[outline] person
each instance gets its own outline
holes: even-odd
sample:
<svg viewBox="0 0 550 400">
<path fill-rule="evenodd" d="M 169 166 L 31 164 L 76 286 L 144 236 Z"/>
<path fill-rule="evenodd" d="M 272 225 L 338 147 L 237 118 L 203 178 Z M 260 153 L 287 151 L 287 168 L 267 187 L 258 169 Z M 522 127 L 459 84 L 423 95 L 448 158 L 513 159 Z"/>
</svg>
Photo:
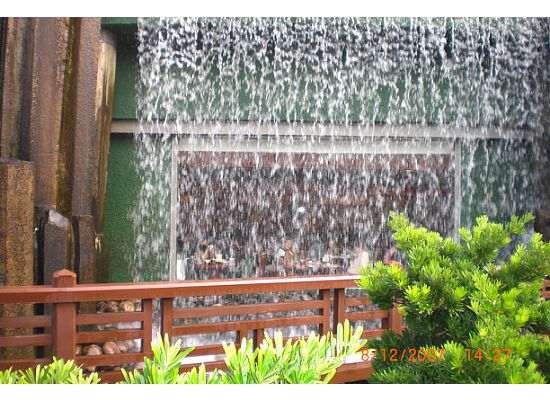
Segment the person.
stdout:
<svg viewBox="0 0 550 400">
<path fill-rule="evenodd" d="M 210 244 L 211 245 L 208 245 L 202 256 L 203 261 L 212 260 L 216 258 L 216 254 L 214 245 Z"/>
<path fill-rule="evenodd" d="M 294 261 L 294 252 L 292 249 L 292 241 L 288 238 L 283 244 L 283 245 L 277 252 L 277 264 L 281 264 L 286 267 L 289 267 L 293 265 Z"/>
<path fill-rule="evenodd" d="M 284 242 L 282 247 L 277 250 L 275 260 L 276 258 L 276 263 L 277 271 L 278 275 L 283 276 L 287 275 L 292 269 L 294 262 L 294 252 L 292 248 L 292 240 L 288 239 L 284 241 Z"/>
</svg>

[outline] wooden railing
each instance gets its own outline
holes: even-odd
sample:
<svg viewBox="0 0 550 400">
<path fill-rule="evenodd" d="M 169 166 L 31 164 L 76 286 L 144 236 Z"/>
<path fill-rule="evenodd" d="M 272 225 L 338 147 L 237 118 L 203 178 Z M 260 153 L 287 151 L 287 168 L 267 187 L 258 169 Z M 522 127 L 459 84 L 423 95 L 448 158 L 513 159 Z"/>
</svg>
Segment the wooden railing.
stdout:
<svg viewBox="0 0 550 400">
<path fill-rule="evenodd" d="M 305 326 L 324 334 L 346 320 L 361 324 L 365 321 L 380 320 L 378 324 L 364 326 L 363 337 L 380 337 L 385 330 L 402 331 L 401 317 L 395 308 L 388 310 L 373 309 L 366 297 L 361 297 L 358 290 L 351 297 L 349 288 L 356 288 L 357 275 L 218 280 L 116 284 L 76 284 L 76 277 L 71 271 L 64 270 L 54 273 L 53 286 L 10 287 L 0 288 L 0 305 L 25 303 L 43 304 L 49 315 L 6 317 L 0 319 L 0 327 L 4 333 L 0 338 L 0 347 L 34 347 L 38 352 L 49 356 L 20 359 L 0 360 L 0 370 L 9 368 L 20 369 L 50 362 L 53 356 L 64 359 L 75 359 L 76 363 L 87 368 L 107 366 L 116 367 L 141 362 L 145 356 L 152 357 L 151 347 L 154 315 L 154 299 L 160 303 L 156 310 L 160 318 L 159 329 L 162 335 L 168 334 L 171 339 L 204 334 L 234 332 L 233 339 L 237 345 L 243 337 L 252 338 L 256 346 L 263 340 L 266 329 L 296 326 Z M 265 293 L 293 293 L 307 290 L 308 297 L 295 301 L 276 302 L 267 295 L 262 303 L 250 304 L 224 305 L 178 308 L 175 299 L 192 297 L 187 304 L 196 304 L 193 300 L 201 297 Z M 139 350 L 129 353 L 90 355 L 76 355 L 76 346 L 137 338 L 140 342 Z M 332 382 L 346 382 L 367 378 L 371 372 L 369 363 L 359 362 L 340 367 Z M 97 301 L 126 300 L 140 301 L 139 311 L 104 313 L 92 312 Z M 190 356 L 223 354 L 222 343 L 198 344 Z M 100 376 L 105 383 L 121 380 L 120 370 L 100 371 Z M 106 330 L 92 329 L 98 326 L 131 322 L 138 327 Z M 205 363 L 207 369 L 224 368 L 226 363 L 220 358 Z M 203 321 L 214 317 L 240 317 L 247 319 L 219 322 Z M 550 299 L 550 280 L 546 280 L 542 296 Z M 187 370 L 198 364 L 187 364 L 181 370 Z"/>
<path fill-rule="evenodd" d="M 346 288 L 355 288 L 358 275 L 270 278 L 115 284 L 76 284 L 76 277 L 71 271 L 63 270 L 55 273 L 52 286 L 0 287 L 0 304 L 28 303 L 43 304 L 51 309 L 51 315 L 0 318 L 0 328 L 8 330 L 27 328 L 26 334 L 7 335 L 0 337 L 0 347 L 16 347 L 33 346 L 45 354 L 65 359 L 75 359 L 76 363 L 85 367 L 118 366 L 141 362 L 145 356 L 152 357 L 151 345 L 153 328 L 154 300 L 159 299 L 160 331 L 174 340 L 178 337 L 233 332 L 234 342 L 238 345 L 243 337 L 252 338 L 256 346 L 263 341 L 266 329 L 305 326 L 324 335 L 346 319 L 357 322 L 380 319 L 379 328 L 364 328 L 363 337 L 377 337 L 387 329 L 401 330 L 401 320 L 395 311 L 368 310 L 369 302 L 365 297 L 346 297 Z M 307 290 L 308 297 L 295 301 L 274 302 L 272 297 L 266 295 L 264 302 L 253 304 L 223 305 L 183 308 L 178 308 L 175 299 L 180 298 L 268 293 L 294 293 Z M 141 340 L 140 350 L 130 353 L 91 355 L 75 355 L 77 345 L 135 339 Z M 99 313 L 87 311 L 94 302 L 127 299 L 138 300 L 141 306 L 139 311 L 127 312 Z M 0 370 L 8 368 L 20 369 L 50 362 L 52 357 L 0 360 Z M 347 368 L 334 381 L 365 378 L 369 368 L 364 362 L 352 369 Z M 190 356 L 223 354 L 222 343 L 196 345 Z M 98 330 L 85 329 L 110 324 L 132 323 L 139 327 L 128 329 Z M 115 381 L 121 378 L 120 371 L 104 371 L 100 373 L 103 381 Z M 205 363 L 208 369 L 226 367 L 222 358 Z M 211 322 L 213 317 L 241 319 L 221 322 Z M 187 364 L 182 369 L 189 369 L 198 364 Z"/>
</svg>

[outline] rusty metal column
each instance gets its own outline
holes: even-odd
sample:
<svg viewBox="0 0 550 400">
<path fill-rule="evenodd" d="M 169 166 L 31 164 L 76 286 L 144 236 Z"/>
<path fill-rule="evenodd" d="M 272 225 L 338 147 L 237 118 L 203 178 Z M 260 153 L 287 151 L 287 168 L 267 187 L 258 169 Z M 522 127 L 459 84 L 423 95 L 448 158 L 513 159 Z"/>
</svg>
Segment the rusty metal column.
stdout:
<svg viewBox="0 0 550 400">
<path fill-rule="evenodd" d="M 95 219 L 96 243 L 96 281 L 103 282 L 108 282 L 108 268 L 109 254 L 108 243 L 104 242 L 103 231 L 105 212 L 105 203 L 107 186 L 108 166 L 108 158 L 110 146 L 110 139 L 113 107 L 114 101 L 114 92 L 116 65 L 116 38 L 109 31 L 101 30 L 101 48 L 98 63 L 96 106 L 97 135 L 96 140 L 98 144 L 97 152 L 95 156 L 95 164 L 97 168 L 96 179 L 92 196 L 92 213 Z"/>
<path fill-rule="evenodd" d="M 67 128 L 73 132 L 65 132 L 66 135 L 73 134 L 70 205 L 75 243 L 74 269 L 77 274 L 79 283 L 92 283 L 96 281 L 95 260 L 95 243 L 96 233 L 92 206 L 94 194 L 94 188 L 97 184 L 97 176 L 98 166 L 96 162 L 99 145 L 97 138 L 96 99 L 97 94 L 98 60 L 101 45 L 100 38 L 101 18 L 74 18 L 70 21 L 74 29 L 74 40 L 72 44 L 72 75 L 70 89 L 70 113 L 64 117 L 73 122 Z"/>
</svg>

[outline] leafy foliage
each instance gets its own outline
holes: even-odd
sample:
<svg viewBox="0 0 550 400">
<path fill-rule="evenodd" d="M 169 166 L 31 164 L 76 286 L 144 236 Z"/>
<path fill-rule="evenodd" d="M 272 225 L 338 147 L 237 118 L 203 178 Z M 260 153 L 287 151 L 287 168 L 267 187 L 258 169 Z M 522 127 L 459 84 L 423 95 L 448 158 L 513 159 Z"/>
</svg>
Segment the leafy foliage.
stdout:
<svg viewBox="0 0 550 400">
<path fill-rule="evenodd" d="M 45 366 L 38 365 L 35 369 L 29 368 L 24 371 L 12 371 L 11 368 L 3 372 L 0 371 L 0 384 L 95 384 L 99 383 L 99 377 L 97 373 L 92 373 L 86 376 L 80 367 L 75 364 L 73 360 L 66 361 L 58 360 L 54 356 L 53 362 Z"/>
<path fill-rule="evenodd" d="M 207 373 L 204 365 L 180 374 L 179 369 L 182 359 L 194 349 L 192 347 L 181 352 L 181 340 L 172 345 L 166 335 L 163 341 L 159 334 L 158 344 L 152 345 L 154 360 L 145 359 L 145 366 L 141 375 L 136 369 L 133 373 L 122 370 L 125 384 L 256 384 L 285 383 L 328 383 L 334 375 L 338 367 L 342 365 L 346 356 L 359 352 L 364 343 L 361 339 L 362 328 L 353 331 L 347 320 L 344 325 L 338 325 L 336 337 L 330 332 L 324 336 L 312 334 L 306 339 L 283 341 L 282 332 L 276 332 L 273 340 L 267 334 L 262 344 L 254 350 L 252 340 L 243 339 L 239 348 L 233 344 L 224 344 L 226 359 L 227 371 L 215 371 Z"/>
<path fill-rule="evenodd" d="M 144 359 L 145 365 L 141 374 L 136 370 L 133 372 L 128 372 L 122 368 L 122 372 L 124 379 L 124 383 L 133 384 L 176 384 L 181 383 L 182 377 L 179 373 L 179 368 L 181 364 L 181 360 L 195 348 L 189 348 L 181 352 L 181 341 L 179 340 L 172 347 L 166 334 L 164 341 L 159 333 L 158 336 L 158 344 L 152 343 L 152 349 L 154 356 L 153 361 L 146 357 Z"/>
<path fill-rule="evenodd" d="M 239 349 L 233 344 L 224 345 L 228 370 L 207 372 L 204 364 L 187 372 L 180 373 L 181 362 L 194 348 L 182 350 L 180 339 L 172 346 L 167 335 L 163 338 L 158 334 L 158 344 L 152 343 L 153 359 L 145 358 L 142 373 L 135 369 L 132 373 L 122 369 L 123 384 L 230 384 L 253 383 L 329 383 L 339 366 L 343 364 L 345 357 L 359 352 L 365 343 L 361 340 L 362 328 L 360 327 L 354 331 L 347 320 L 344 325 L 338 324 L 336 336 L 330 332 L 323 337 L 313 333 L 306 339 L 283 341 L 282 332 L 276 332 L 272 340 L 268 334 L 259 348 L 253 349 L 253 341 L 244 339 Z M 77 367 L 72 360 L 65 362 L 54 358 L 54 362 L 43 367 L 14 372 L 10 369 L 0 373 L 0 384 L 38 384 L 55 383 L 94 384 L 100 381 L 96 372 L 85 377 L 81 368 Z"/>
<path fill-rule="evenodd" d="M 404 215 L 391 213 L 390 224 L 399 249 L 406 254 L 406 271 L 397 266 L 386 266 L 379 262 L 362 270 L 359 285 L 379 307 L 387 309 L 396 304 L 408 328 L 401 337 L 389 332 L 381 340 L 371 339 L 368 344 L 369 348 L 426 349 L 432 346 L 446 349 L 440 362 L 390 362 L 378 357 L 373 360 L 374 373 L 372 382 L 397 383 L 540 383 L 550 380 L 550 340 L 540 334 L 550 331 L 550 303 L 540 296 L 545 275 L 550 274 L 550 244 L 543 242 L 540 234 L 534 234 L 528 245 L 518 244 L 509 259 L 505 261 L 502 249 L 512 243 L 512 235 L 525 235 L 525 225 L 533 220 L 533 216 L 513 217 L 507 225 L 490 223 L 487 217 L 478 218 L 472 230 L 461 229 L 461 243 L 455 243 L 449 238 L 443 238 L 437 233 L 414 227 Z M 492 357 L 496 349 L 511 349 L 507 360 L 494 361 Z M 483 356 L 478 359 L 468 359 L 467 350 L 471 352 L 481 348 Z"/>
<path fill-rule="evenodd" d="M 296 384 L 328 383 L 333 377 L 338 367 L 342 365 L 346 356 L 359 352 L 364 343 L 360 338 L 362 333 L 362 328 L 358 328 L 355 332 L 351 329 L 348 321 L 343 326 L 338 324 L 336 337 L 330 332 L 325 336 L 321 336 L 311 333 L 307 340 L 302 339 L 296 341 L 288 340 L 284 342 L 281 332 L 276 332 L 273 340 L 267 335 L 262 344 L 252 351 L 252 341 L 243 340 L 240 349 L 237 350 L 235 344 L 225 345 L 227 372 L 220 372 L 223 383 L 243 384 L 248 383 L 259 384 L 263 383 Z"/>
</svg>

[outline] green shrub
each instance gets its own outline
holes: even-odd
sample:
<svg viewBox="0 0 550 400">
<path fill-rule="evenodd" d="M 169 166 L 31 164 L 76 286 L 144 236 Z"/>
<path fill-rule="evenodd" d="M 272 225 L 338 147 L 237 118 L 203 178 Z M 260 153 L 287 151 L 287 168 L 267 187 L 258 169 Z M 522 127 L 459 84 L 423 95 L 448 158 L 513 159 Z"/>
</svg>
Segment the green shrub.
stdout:
<svg viewBox="0 0 550 400">
<path fill-rule="evenodd" d="M 86 376 L 81 368 L 75 364 L 73 360 L 66 361 L 58 360 L 54 356 L 53 362 L 45 366 L 38 365 L 34 368 L 29 368 L 24 371 L 12 371 L 11 368 L 5 371 L 0 371 L 0 384 L 95 384 L 99 383 L 99 377 L 97 373 L 92 373 Z"/>
<path fill-rule="evenodd" d="M 490 223 L 487 217 L 478 218 L 472 230 L 461 229 L 461 243 L 456 243 L 449 238 L 442 238 L 438 233 L 415 227 L 401 214 L 391 213 L 390 222 L 398 247 L 406 255 L 406 271 L 397 265 L 387 266 L 379 262 L 362 269 L 359 284 L 374 303 L 385 310 L 396 304 L 407 326 L 407 330 L 400 336 L 390 332 L 384 335 L 381 340 L 369 339 L 368 348 L 380 350 L 373 361 L 374 372 L 372 382 L 395 383 L 542 383 L 550 380 L 550 341 L 540 333 L 550 331 L 550 304 L 540 296 L 545 275 L 550 274 L 550 244 L 543 242 L 540 234 L 535 234 L 527 246 L 520 244 L 506 261 L 502 249 L 511 243 L 513 235 L 525 235 L 525 225 L 534 218 L 530 215 L 519 218 L 513 217 L 507 225 Z M 403 361 L 392 362 L 379 356 L 382 350 L 397 349 L 397 353 L 410 355 L 411 349 L 427 351 L 429 345 L 441 350 L 441 360 L 416 362 L 405 357 Z M 509 349 L 508 357 L 496 357 L 498 349 Z"/>
<path fill-rule="evenodd" d="M 227 372 L 221 371 L 222 383 L 243 384 L 247 383 L 258 384 L 274 383 L 281 384 L 297 384 L 328 383 L 333 377 L 337 368 L 343 364 L 346 356 L 358 353 L 365 342 L 360 339 L 362 332 L 361 326 L 354 333 L 347 320 L 344 325 L 338 324 L 336 337 L 330 332 L 325 336 L 321 336 L 311 333 L 307 340 L 302 339 L 294 341 L 288 340 L 284 342 L 281 332 L 276 332 L 273 340 L 267 335 L 262 344 L 253 351 L 252 346 L 252 341 L 243 340 L 240 349 L 237 350 L 235 344 L 225 345 Z"/>
<path fill-rule="evenodd" d="M 181 352 L 181 340 L 172 345 L 166 335 L 164 341 L 159 335 L 157 344 L 152 345 L 154 360 L 145 359 L 145 367 L 141 373 L 135 369 L 133 373 L 121 370 L 125 380 L 121 383 L 134 384 L 224 384 L 315 383 L 328 383 L 334 375 L 338 367 L 342 365 L 346 356 L 358 353 L 365 342 L 360 339 L 362 332 L 361 326 L 354 333 L 347 320 L 344 325 L 338 325 L 336 337 L 330 332 L 326 335 L 320 336 L 313 333 L 306 339 L 283 341 L 282 332 L 276 332 L 273 340 L 267 335 L 262 344 L 254 350 L 252 340 L 243 339 L 239 349 L 233 344 L 224 344 L 226 359 L 227 371 L 215 371 L 207 373 L 204 365 L 180 374 L 179 367 L 183 358 L 191 352 L 193 347 Z"/>
<path fill-rule="evenodd" d="M 218 383 L 215 375 L 207 375 L 203 364 L 198 368 L 198 372 L 196 368 L 191 371 L 181 374 L 179 371 L 183 358 L 189 354 L 194 348 L 189 348 L 182 351 L 180 339 L 174 345 L 170 345 L 170 341 L 167 334 L 163 340 L 160 334 L 158 334 L 158 344 L 152 343 L 152 349 L 154 356 L 153 361 L 146 357 L 144 360 L 145 365 L 142 372 L 135 370 L 132 373 L 122 369 L 122 372 L 124 380 L 120 383 L 131 384 L 197 384 Z"/>
</svg>

